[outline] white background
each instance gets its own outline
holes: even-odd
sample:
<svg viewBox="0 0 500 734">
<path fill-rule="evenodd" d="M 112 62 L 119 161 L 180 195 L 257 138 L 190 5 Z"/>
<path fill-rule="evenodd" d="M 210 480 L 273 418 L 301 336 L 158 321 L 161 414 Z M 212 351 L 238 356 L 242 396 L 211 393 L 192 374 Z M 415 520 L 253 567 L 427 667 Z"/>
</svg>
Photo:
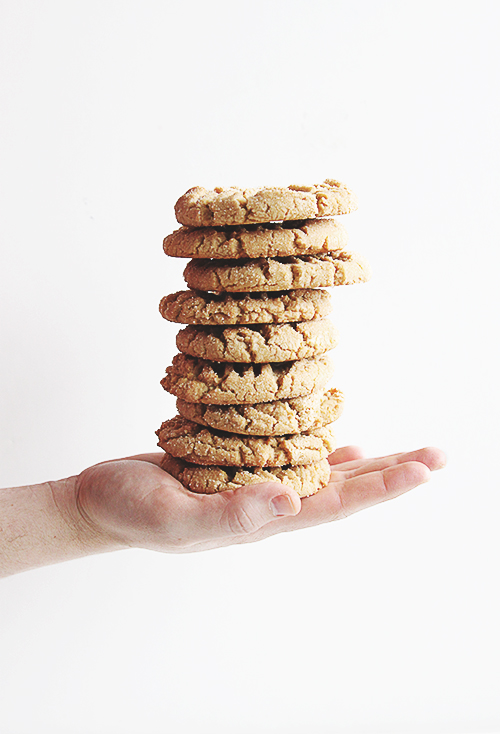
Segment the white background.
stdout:
<svg viewBox="0 0 500 734">
<path fill-rule="evenodd" d="M 500 2 L 293 1 L 213 2 L 4 0 L 0 3 L 1 401 L 1 486 L 21 485 L 71 475 L 96 462 L 156 448 L 154 430 L 174 412 L 174 402 L 158 384 L 173 355 L 176 327 L 162 320 L 156 308 L 162 295 L 183 288 L 183 262 L 164 258 L 161 239 L 175 228 L 174 201 L 190 186 L 314 183 L 333 176 L 358 193 L 361 208 L 344 219 L 352 247 L 370 259 L 374 274 L 370 284 L 335 290 L 333 320 L 341 332 L 334 383 L 346 392 L 346 408 L 337 428 L 339 444 L 357 443 L 371 456 L 435 444 L 448 452 L 449 466 L 412 493 L 341 522 L 247 546 L 176 557 L 137 551 L 98 556 L 22 574 L 0 585 L 0 731 L 4 734 L 191 734 L 464 733 L 500 731 L 498 605 L 498 324 L 500 113 L 498 90 Z"/>
</svg>

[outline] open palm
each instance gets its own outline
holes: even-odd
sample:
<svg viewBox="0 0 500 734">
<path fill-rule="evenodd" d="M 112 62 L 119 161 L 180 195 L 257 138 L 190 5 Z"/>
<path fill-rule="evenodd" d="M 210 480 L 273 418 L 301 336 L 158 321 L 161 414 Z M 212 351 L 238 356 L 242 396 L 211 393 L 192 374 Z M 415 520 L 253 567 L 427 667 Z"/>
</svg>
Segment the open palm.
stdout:
<svg viewBox="0 0 500 734">
<path fill-rule="evenodd" d="M 301 500 L 294 490 L 278 483 L 255 484 L 212 495 L 195 494 L 187 490 L 175 479 L 160 468 L 162 453 L 145 454 L 99 464 L 84 471 L 77 479 L 77 494 L 80 513 L 93 532 L 112 539 L 123 546 L 148 548 L 166 552 L 189 552 L 260 540 L 280 532 L 290 531 L 344 518 L 358 511 L 397 496 L 428 480 L 431 471 L 445 466 L 445 456 L 439 449 L 429 448 L 372 459 L 364 459 L 358 447 L 339 448 L 329 459 L 332 469 L 329 485 L 315 495 Z"/>
</svg>

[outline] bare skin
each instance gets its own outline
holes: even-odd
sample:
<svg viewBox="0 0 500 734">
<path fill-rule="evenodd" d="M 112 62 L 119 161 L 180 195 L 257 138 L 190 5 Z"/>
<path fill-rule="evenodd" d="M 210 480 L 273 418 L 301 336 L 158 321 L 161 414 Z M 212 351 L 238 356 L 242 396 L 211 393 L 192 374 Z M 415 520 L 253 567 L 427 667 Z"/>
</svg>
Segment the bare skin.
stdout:
<svg viewBox="0 0 500 734">
<path fill-rule="evenodd" d="M 314 496 L 301 500 L 294 490 L 278 483 L 255 484 L 214 495 L 193 494 L 160 468 L 162 453 L 147 454 L 102 463 L 84 470 L 79 476 L 35 486 L 0 490 L 0 576 L 87 555 L 134 547 L 174 553 L 199 551 L 261 540 L 270 536 L 344 518 L 358 511 L 395 497 L 429 480 L 431 471 L 442 468 L 447 460 L 441 450 L 430 448 L 373 459 L 364 459 L 358 447 L 341 448 L 329 457 L 332 471 L 330 484 Z"/>
</svg>

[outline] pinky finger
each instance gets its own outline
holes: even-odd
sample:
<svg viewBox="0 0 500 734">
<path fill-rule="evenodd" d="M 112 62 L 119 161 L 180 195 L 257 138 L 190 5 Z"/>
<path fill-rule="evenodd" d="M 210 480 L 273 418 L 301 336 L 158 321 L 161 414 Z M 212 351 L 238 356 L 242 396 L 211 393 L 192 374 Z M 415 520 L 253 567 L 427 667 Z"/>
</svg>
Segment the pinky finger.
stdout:
<svg viewBox="0 0 500 734">
<path fill-rule="evenodd" d="M 357 446 L 347 446 L 336 449 L 328 458 L 330 465 L 334 466 L 348 462 L 363 459 L 363 452 L 361 448 Z"/>
</svg>

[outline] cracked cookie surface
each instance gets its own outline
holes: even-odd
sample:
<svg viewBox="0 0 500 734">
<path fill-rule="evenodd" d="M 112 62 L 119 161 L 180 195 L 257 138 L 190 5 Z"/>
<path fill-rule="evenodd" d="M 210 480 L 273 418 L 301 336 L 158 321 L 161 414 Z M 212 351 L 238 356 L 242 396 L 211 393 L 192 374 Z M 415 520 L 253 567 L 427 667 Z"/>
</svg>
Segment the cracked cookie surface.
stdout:
<svg viewBox="0 0 500 734">
<path fill-rule="evenodd" d="M 212 228 L 182 227 L 166 237 L 162 243 L 165 254 L 176 257 L 229 259 L 240 258 L 276 257 L 327 252 L 333 250 L 344 249 L 348 241 L 347 231 L 341 223 L 333 219 L 319 219 L 277 224 L 275 223 L 232 228 L 228 227 Z"/>
<path fill-rule="evenodd" d="M 367 261 L 357 253 L 341 250 L 322 255 L 280 258 L 263 258 L 252 260 L 190 260 L 184 271 L 184 279 L 190 288 L 205 291 L 247 292 L 315 288 L 352 284 L 369 280 L 371 272 Z"/>
<path fill-rule="evenodd" d="M 178 349 L 185 354 L 203 359 L 221 362 L 257 363 L 272 362 L 282 362 L 313 357 L 334 348 L 338 341 L 338 332 L 327 318 L 288 324 L 268 324 L 252 326 L 219 327 L 189 326 L 178 332 L 176 342 Z"/>
<path fill-rule="evenodd" d="M 213 494 L 221 491 L 237 489 L 241 486 L 251 484 L 267 482 L 280 482 L 294 489 L 302 497 L 310 496 L 326 486 L 330 478 L 330 466 L 327 459 L 308 465 L 260 468 L 219 467 L 221 466 L 205 467 L 189 463 L 165 453 L 161 466 L 182 484 L 186 488 L 196 493 Z"/>
<path fill-rule="evenodd" d="M 307 395 L 316 389 L 321 389 L 332 376 L 332 368 L 330 360 L 325 356 L 288 362 L 269 364 L 251 364 L 215 363 L 181 354 L 176 354 L 173 359 L 172 365 L 166 369 L 166 376 L 160 381 L 166 391 L 188 402 L 223 405 L 232 404 L 249 404 L 272 401 Z"/>
<path fill-rule="evenodd" d="M 313 463 L 325 458 L 336 449 L 332 425 L 325 426 L 314 431 L 280 436 L 255 437 L 223 432 L 204 427 L 178 415 L 172 419 L 165 421 L 157 431 L 158 445 L 172 456 L 200 465 L 275 467 L 287 465 L 301 465 Z"/>
<path fill-rule="evenodd" d="M 213 325 L 268 323 L 280 323 L 310 320 L 325 317 L 331 310 L 331 298 L 327 291 L 319 289 L 298 289 L 282 292 L 243 294 L 229 294 L 187 290 L 168 295 L 162 298 L 159 309 L 163 317 L 169 321 L 186 324 Z"/>
<path fill-rule="evenodd" d="M 184 225 L 198 227 L 228 225 L 238 225 L 334 216 L 340 214 L 349 213 L 357 208 L 357 199 L 353 192 L 343 184 L 332 179 L 326 179 L 322 184 L 308 186 L 291 185 L 286 187 L 246 188 L 219 188 L 209 191 L 202 187 L 195 187 L 187 191 L 175 204 L 175 213 L 178 222 Z"/>
<path fill-rule="evenodd" d="M 180 415 L 201 425 L 228 432 L 253 435 L 282 435 L 314 430 L 333 422 L 341 415 L 344 400 L 342 392 L 335 387 L 325 392 L 317 391 L 303 397 L 249 405 L 233 405 L 221 406 L 190 403 L 178 398 L 177 409 Z"/>
</svg>

